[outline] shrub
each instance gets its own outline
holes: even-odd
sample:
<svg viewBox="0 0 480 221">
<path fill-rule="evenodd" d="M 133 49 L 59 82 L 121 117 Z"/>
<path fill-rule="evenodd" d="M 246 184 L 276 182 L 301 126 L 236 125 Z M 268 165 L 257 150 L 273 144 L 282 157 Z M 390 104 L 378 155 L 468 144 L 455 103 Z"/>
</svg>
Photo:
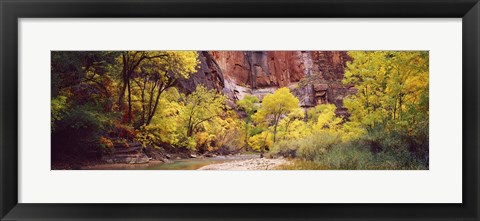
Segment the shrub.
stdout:
<svg viewBox="0 0 480 221">
<path fill-rule="evenodd" d="M 280 156 L 285 157 L 294 158 L 296 157 L 296 153 L 297 151 L 300 147 L 302 140 L 283 140 L 274 144 L 273 149 L 272 147 L 271 154 L 272 154 L 276 156 Z"/>
<path fill-rule="evenodd" d="M 333 148 L 321 158 L 316 161 L 317 163 L 321 164 L 330 169 L 352 170 L 361 169 L 365 169 L 369 167 L 373 160 L 373 154 L 367 148 L 363 148 L 358 146 L 354 143 L 346 143 L 348 144 L 337 145 Z"/>
<path fill-rule="evenodd" d="M 321 169 L 344 170 L 409 170 L 428 169 L 428 132 L 418 133 L 414 136 L 409 135 L 406 130 L 401 130 L 401 128 L 388 129 L 379 127 L 372 130 L 356 139 L 341 139 L 344 134 L 340 132 L 329 130 L 320 131 L 314 134 L 298 140 L 288 140 L 275 143 L 271 153 L 276 156 L 297 158 L 293 164 L 282 168 L 283 169 Z"/>
<path fill-rule="evenodd" d="M 101 111 L 101 107 L 97 105 L 88 104 L 84 105 L 76 106 L 63 114 L 62 118 L 55 122 L 55 130 L 52 130 L 51 136 L 52 142 L 52 161 L 64 161 L 67 159 L 74 159 L 87 158 L 90 152 L 102 151 L 101 146 L 100 137 L 113 127 L 114 116 Z"/>
<path fill-rule="evenodd" d="M 102 154 L 105 155 L 112 155 L 114 152 L 114 144 L 112 140 L 108 138 L 101 136 L 99 139 L 100 149 Z"/>
<path fill-rule="evenodd" d="M 297 156 L 303 159 L 312 161 L 320 158 L 334 146 L 341 142 L 340 138 L 337 133 L 324 132 L 321 132 L 311 135 L 300 140 L 301 143 L 296 153 Z"/>
<path fill-rule="evenodd" d="M 362 146 L 361 143 L 355 142 L 350 142 L 350 143 L 338 145 L 334 147 L 321 158 L 316 160 L 315 162 L 329 169 L 346 170 L 397 170 L 401 169 L 403 170 L 408 169 L 412 170 L 421 169 L 426 169 L 422 162 L 417 160 L 407 149 L 394 149 L 386 150 L 374 153 L 370 151 L 368 146 Z"/>
</svg>

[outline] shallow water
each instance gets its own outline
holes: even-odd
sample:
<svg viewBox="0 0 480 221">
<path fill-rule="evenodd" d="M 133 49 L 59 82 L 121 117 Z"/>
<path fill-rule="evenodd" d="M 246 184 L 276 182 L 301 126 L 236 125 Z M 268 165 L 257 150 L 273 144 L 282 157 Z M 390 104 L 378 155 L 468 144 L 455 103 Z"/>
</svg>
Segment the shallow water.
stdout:
<svg viewBox="0 0 480 221">
<path fill-rule="evenodd" d="M 259 158 L 259 155 L 255 155 L 251 154 L 252 155 L 244 155 L 224 156 L 220 156 L 208 158 L 197 158 L 185 159 L 175 160 L 171 163 L 165 164 L 141 164 L 131 165 L 134 167 L 128 169 L 143 170 L 195 170 L 207 165 L 221 163 L 238 160 L 243 160 L 250 159 Z"/>
</svg>

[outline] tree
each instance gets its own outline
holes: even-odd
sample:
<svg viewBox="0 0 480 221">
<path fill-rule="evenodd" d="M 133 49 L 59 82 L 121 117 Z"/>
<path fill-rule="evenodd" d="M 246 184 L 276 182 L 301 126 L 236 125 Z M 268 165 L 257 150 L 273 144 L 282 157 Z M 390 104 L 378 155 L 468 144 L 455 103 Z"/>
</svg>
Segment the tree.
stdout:
<svg viewBox="0 0 480 221">
<path fill-rule="evenodd" d="M 237 101 L 237 108 L 245 112 L 245 116 L 244 120 L 245 124 L 244 123 L 245 139 L 245 144 L 249 145 L 248 144 L 249 132 L 251 127 L 252 121 L 252 115 L 256 112 L 258 108 L 257 103 L 259 103 L 259 99 L 255 96 L 250 95 L 246 95 L 242 100 Z"/>
<path fill-rule="evenodd" d="M 261 151 L 260 152 L 260 158 L 263 158 L 265 149 L 267 148 L 271 148 L 273 144 L 272 141 L 271 133 L 267 130 L 266 130 L 249 138 L 248 142 L 252 149 Z"/>
<path fill-rule="evenodd" d="M 124 102 L 125 92 L 128 92 L 128 107 L 126 123 L 131 123 L 132 119 L 132 91 L 131 80 L 135 78 L 141 78 L 141 81 L 136 81 L 142 93 L 142 112 L 141 125 L 150 123 L 153 116 L 156 110 L 160 96 L 167 88 L 174 86 L 178 78 L 187 78 L 190 74 L 194 73 L 199 62 L 197 52 L 191 51 L 126 51 L 121 53 L 122 72 L 121 70 L 122 86 L 119 93 L 119 110 L 123 112 L 124 106 Z M 146 102 L 146 91 L 151 92 Z"/>
<path fill-rule="evenodd" d="M 203 85 L 198 85 L 195 91 L 184 98 L 185 107 L 182 114 L 186 130 L 186 138 L 189 139 L 193 138 L 193 135 L 201 129 L 202 124 L 213 120 L 218 117 L 224 112 L 226 99 L 224 95 L 218 93 L 214 90 L 207 90 Z"/>
<path fill-rule="evenodd" d="M 169 88 L 160 96 L 159 105 L 163 108 L 159 108 L 151 120 L 151 124 L 140 126 L 140 132 L 139 139 L 143 144 L 145 146 L 150 146 L 154 147 L 161 146 L 165 144 L 170 145 L 177 145 L 182 136 L 182 118 L 180 114 L 185 107 L 183 103 L 177 101 L 183 96 L 178 92 L 176 88 Z"/>
<path fill-rule="evenodd" d="M 131 87 L 130 82 L 134 73 L 134 71 L 140 64 L 144 60 L 150 57 L 148 52 L 142 51 L 125 51 L 121 53 L 122 72 L 121 70 L 122 87 L 119 92 L 118 103 L 118 107 L 120 111 L 124 111 L 124 99 L 125 93 L 128 88 L 128 110 L 126 119 L 127 123 L 131 123 L 132 114 L 131 101 Z"/>
<path fill-rule="evenodd" d="M 132 79 L 133 79 L 139 88 L 140 92 L 141 112 L 140 121 L 138 125 L 149 125 L 157 110 L 157 109 L 161 95 L 168 89 L 175 86 L 178 80 L 182 78 L 187 79 L 191 74 L 195 73 L 198 62 L 198 57 L 197 52 L 191 51 L 166 51 L 164 52 L 158 52 L 145 59 L 142 64 L 138 66 Z M 131 105 L 129 103 L 129 109 L 131 109 Z"/>
<path fill-rule="evenodd" d="M 402 147 L 407 148 L 412 152 L 418 153 L 423 159 L 428 159 L 429 98 L 429 53 L 424 51 L 373 51 L 369 52 L 355 51 L 348 54 L 354 60 L 348 63 L 343 82 L 354 86 L 358 91 L 344 99 L 344 104 L 350 114 L 349 125 L 352 132 L 359 131 L 353 128 L 360 126 L 367 130 L 372 147 L 376 150 L 380 147 L 380 143 L 389 143 L 391 147 L 400 146 L 390 141 L 402 142 Z M 386 138 L 389 142 L 383 142 Z"/>
<path fill-rule="evenodd" d="M 335 113 L 337 107 L 333 104 L 324 104 L 322 105 L 318 105 L 316 109 L 319 110 L 316 121 L 313 125 L 313 130 L 316 131 L 320 131 L 325 129 L 336 130 L 339 128 L 342 121 L 342 117 L 337 117 Z"/>
<path fill-rule="evenodd" d="M 223 154 L 236 152 L 245 145 L 243 137 L 243 126 L 244 122 L 239 118 L 235 112 L 231 110 L 226 110 L 228 111 L 222 112 L 221 116 L 213 118 L 213 119 L 206 122 L 203 122 L 201 128 L 196 132 L 195 137 L 196 144 L 197 148 L 200 152 L 216 150 Z"/>
<path fill-rule="evenodd" d="M 296 108 L 291 111 L 286 117 L 282 119 L 280 123 L 283 127 L 284 131 L 283 139 L 285 140 L 289 135 L 289 129 L 293 129 L 295 133 L 301 133 L 304 131 L 299 131 L 305 117 L 305 113 L 303 109 L 299 108 Z"/>
<path fill-rule="evenodd" d="M 344 104 L 347 108 L 350 114 L 350 120 L 359 122 L 370 131 L 379 126 L 385 128 L 403 127 L 410 130 L 417 125 L 428 122 L 428 75 L 429 67 L 428 52 L 417 51 L 413 52 L 409 51 L 375 51 L 369 52 L 355 51 L 349 53 L 353 60 L 352 62 L 348 63 L 343 82 L 346 84 L 353 84 L 357 90 L 356 94 L 349 96 L 344 100 Z"/>
<path fill-rule="evenodd" d="M 112 112 L 112 96 L 114 93 L 114 84 L 113 80 L 116 72 L 114 68 L 115 60 L 119 53 L 115 52 L 89 52 L 53 51 L 51 54 L 51 75 L 52 79 L 51 98 L 51 118 L 52 160 L 59 160 L 67 158 L 76 159 L 84 157 L 88 151 L 98 148 L 97 143 L 99 139 L 102 135 L 106 134 L 113 124 L 114 115 Z"/>
<path fill-rule="evenodd" d="M 299 100 L 292 94 L 288 88 L 281 88 L 277 90 L 272 94 L 265 95 L 261 106 L 257 112 L 253 117 L 254 121 L 259 124 L 263 123 L 272 124 L 273 126 L 273 143 L 275 143 L 278 124 L 282 117 L 284 117 L 291 112 L 297 108 L 299 104 Z"/>
</svg>

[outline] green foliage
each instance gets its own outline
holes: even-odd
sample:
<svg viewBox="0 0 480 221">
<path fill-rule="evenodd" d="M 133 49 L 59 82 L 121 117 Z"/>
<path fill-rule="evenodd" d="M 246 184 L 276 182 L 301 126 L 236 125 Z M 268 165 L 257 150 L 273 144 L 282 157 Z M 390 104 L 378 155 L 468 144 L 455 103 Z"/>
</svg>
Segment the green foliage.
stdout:
<svg viewBox="0 0 480 221">
<path fill-rule="evenodd" d="M 297 156 L 297 151 L 302 145 L 303 139 L 295 140 L 297 139 L 294 139 L 290 140 L 282 140 L 276 143 L 275 144 L 270 152 L 272 154 L 278 156 L 286 157 L 291 158 L 296 158 Z"/>
<path fill-rule="evenodd" d="M 366 148 L 359 148 L 354 145 L 338 145 L 330 151 L 316 161 L 317 164 L 320 164 L 329 169 L 355 170 L 362 169 L 366 169 L 370 168 L 374 165 L 373 161 L 374 157 L 373 153 Z M 385 169 L 390 168 L 389 162 L 385 162 L 377 166 L 382 167 Z"/>
<path fill-rule="evenodd" d="M 244 111 L 246 114 L 245 120 L 249 122 L 251 121 L 251 119 L 252 115 L 256 112 L 258 108 L 257 108 L 256 104 L 259 103 L 259 99 L 255 96 L 250 95 L 246 95 L 242 100 L 237 101 L 237 105 L 238 109 Z"/>
<path fill-rule="evenodd" d="M 197 70 L 199 64 L 198 51 L 129 51 L 107 52 L 73 52 L 63 51 L 51 53 L 52 88 L 51 103 L 52 159 L 86 157 L 89 153 L 98 151 L 104 154 L 111 154 L 116 146 L 127 145 L 131 142 L 140 142 L 145 147 L 166 147 L 170 150 L 180 147 L 201 153 L 214 152 L 221 154 L 235 153 L 249 147 L 264 154 L 267 150 L 274 156 L 296 158 L 295 164 L 288 168 L 342 169 L 428 169 L 429 135 L 429 61 L 428 52 L 396 51 L 353 51 L 348 53 L 352 59 L 347 65 L 343 82 L 348 87 L 353 87 L 357 92 L 346 97 L 343 101 L 348 113 L 344 116 L 337 116 L 336 104 L 321 104 L 306 111 L 299 107 L 299 100 L 286 88 L 280 88 L 273 93 L 265 96 L 260 104 L 258 97 L 248 95 L 236 103 L 236 111 L 227 106 L 227 98 L 219 91 L 208 89 L 200 83 L 192 93 L 183 93 L 176 89 L 180 80 L 189 79 Z M 331 77 L 327 73 L 315 73 L 300 81 L 299 86 L 304 86 L 321 77 Z"/>
<path fill-rule="evenodd" d="M 369 146 L 361 142 L 352 142 L 342 143 L 325 134 L 321 140 L 314 137 L 309 137 L 305 139 L 296 141 L 284 141 L 276 143 L 274 149 L 274 154 L 289 157 L 296 157 L 297 160 L 293 161 L 293 164 L 281 167 L 278 169 L 292 170 L 349 170 L 421 170 L 428 169 L 427 165 L 412 154 L 411 152 L 404 148 L 388 149 L 377 152 L 372 152 Z M 320 140 L 324 143 L 315 147 L 315 143 Z M 292 153 L 296 150 L 295 154 Z"/>
<path fill-rule="evenodd" d="M 63 157 L 73 157 L 78 158 L 85 157 L 89 151 L 94 150 L 99 147 L 103 147 L 100 142 L 100 138 L 114 128 L 114 123 L 115 115 L 102 112 L 102 108 L 97 105 L 86 104 L 88 105 L 75 106 L 68 110 L 59 120 L 55 121 L 55 129 L 52 133 L 52 152 L 57 153 L 53 155 L 52 154 L 53 160 L 59 160 Z"/>
<path fill-rule="evenodd" d="M 51 57 L 52 97 L 56 97 L 62 92 L 85 82 L 93 83 L 100 87 L 97 83 L 93 82 L 95 77 L 108 75 L 115 61 L 115 57 L 118 56 L 119 52 L 84 51 L 51 51 Z"/>
<path fill-rule="evenodd" d="M 115 67 L 115 58 L 120 52 L 85 52 L 53 51 L 51 54 L 51 77 L 52 81 L 51 96 L 51 127 L 52 149 L 52 161 L 73 161 L 77 159 L 85 158 L 89 157 L 90 152 L 100 149 L 103 150 L 105 145 L 100 138 L 102 137 L 106 138 L 115 126 L 115 119 L 120 116 L 112 111 L 115 88 L 115 84 L 114 80 L 117 69 Z"/>
<path fill-rule="evenodd" d="M 285 166 L 280 168 L 287 169 L 403 169 L 423 169 L 428 168 L 428 146 L 425 142 L 419 143 L 421 139 L 414 139 L 402 130 L 385 130 L 379 126 L 368 133 L 361 128 L 357 122 L 352 121 L 341 124 L 342 119 L 337 117 L 334 113 L 335 109 L 335 105 L 319 105 L 310 112 L 311 116 L 307 124 L 310 129 L 310 134 L 298 139 L 288 139 L 275 143 L 271 152 L 273 155 L 300 159 L 295 161 L 293 165 Z M 412 147 L 416 147 L 421 146 L 426 152 L 412 151 Z M 427 132 L 417 132 L 417 137 L 423 134 L 423 137 L 428 137 Z"/>
<path fill-rule="evenodd" d="M 343 170 L 406 170 L 406 169 L 410 170 L 427 169 L 425 165 L 415 157 L 408 150 L 403 148 L 397 149 L 389 149 L 375 153 L 369 150 L 369 147 L 362 146 L 361 143 L 347 143 L 349 144 L 340 145 L 334 148 L 320 159 L 316 164 L 320 164 L 330 169 Z"/>
<path fill-rule="evenodd" d="M 303 159 L 309 160 L 313 161 L 318 159 L 333 148 L 337 143 L 338 145 L 341 141 L 339 134 L 334 134 L 323 132 L 324 133 L 319 133 L 305 138 L 301 140 L 302 143 L 297 151 L 297 156 Z"/>
<path fill-rule="evenodd" d="M 244 125 L 243 129 L 244 127 L 243 133 L 245 138 L 244 139 L 244 145 L 248 147 L 248 140 L 250 136 L 255 135 L 250 133 L 252 129 L 252 115 L 256 112 L 258 108 L 257 104 L 259 103 L 259 99 L 255 96 L 250 95 L 246 95 L 242 100 L 237 101 L 237 109 L 245 112 Z"/>
<path fill-rule="evenodd" d="M 54 131 L 56 126 L 55 125 L 57 121 L 61 120 L 64 116 L 67 109 L 67 97 L 65 96 L 58 96 L 51 99 L 51 130 Z"/>
</svg>

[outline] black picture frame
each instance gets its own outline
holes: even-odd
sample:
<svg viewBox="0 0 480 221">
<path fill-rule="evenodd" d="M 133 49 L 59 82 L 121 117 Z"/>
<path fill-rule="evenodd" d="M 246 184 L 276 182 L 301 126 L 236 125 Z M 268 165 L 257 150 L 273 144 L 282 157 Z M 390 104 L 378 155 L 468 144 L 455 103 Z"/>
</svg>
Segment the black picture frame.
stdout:
<svg viewBox="0 0 480 221">
<path fill-rule="evenodd" d="M 1 220 L 189 220 L 357 220 L 384 219 L 395 220 L 479 220 L 479 101 L 479 56 L 480 6 L 477 0 L 255 0 L 141 0 L 98 1 L 90 0 L 0 0 L 1 25 L 0 94 L 0 143 L 1 147 L 0 180 L 0 212 Z M 92 18 L 147 17 L 212 17 L 216 18 L 233 17 L 285 17 L 289 18 L 298 17 L 361 17 L 382 18 L 393 17 L 422 18 L 429 17 L 434 18 L 455 17 L 462 18 L 463 50 L 462 98 L 463 110 L 463 204 L 457 204 L 28 204 L 18 203 L 18 67 L 18 18 L 67 18 L 84 17 Z"/>
</svg>

